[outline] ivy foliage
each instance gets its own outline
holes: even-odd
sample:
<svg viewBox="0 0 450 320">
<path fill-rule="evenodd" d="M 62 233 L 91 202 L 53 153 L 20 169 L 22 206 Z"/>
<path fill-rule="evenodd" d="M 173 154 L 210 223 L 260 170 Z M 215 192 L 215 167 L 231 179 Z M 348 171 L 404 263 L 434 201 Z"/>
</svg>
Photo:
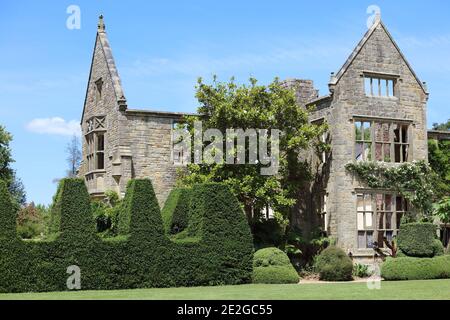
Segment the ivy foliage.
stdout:
<svg viewBox="0 0 450 320">
<path fill-rule="evenodd" d="M 192 219 L 188 222 L 187 231 L 195 236 L 173 241 L 165 234 L 160 209 L 150 180 L 131 180 L 128 186 L 119 221 L 119 236 L 107 239 L 99 238 L 96 231 L 88 193 L 83 179 L 68 178 L 60 182 L 52 215 L 53 236 L 43 241 L 23 241 L 17 237 L 15 217 L 5 183 L 0 181 L 0 292 L 61 291 L 67 290 L 68 266 L 79 266 L 82 290 L 183 286 L 218 285 L 247 283 L 251 281 L 253 248 L 249 227 L 237 200 L 226 186 L 219 184 L 205 184 L 196 186 L 192 191 Z"/>
<path fill-rule="evenodd" d="M 436 199 L 438 192 L 436 189 L 439 179 L 428 164 L 424 161 L 415 161 L 411 162 L 406 162 L 399 165 L 395 165 L 376 162 L 354 162 L 346 165 L 346 169 L 355 175 L 370 188 L 379 189 L 387 189 L 396 192 L 402 196 L 418 210 L 418 216 L 409 218 L 414 219 L 422 218 L 429 219 L 433 212 L 433 203 Z"/>
</svg>

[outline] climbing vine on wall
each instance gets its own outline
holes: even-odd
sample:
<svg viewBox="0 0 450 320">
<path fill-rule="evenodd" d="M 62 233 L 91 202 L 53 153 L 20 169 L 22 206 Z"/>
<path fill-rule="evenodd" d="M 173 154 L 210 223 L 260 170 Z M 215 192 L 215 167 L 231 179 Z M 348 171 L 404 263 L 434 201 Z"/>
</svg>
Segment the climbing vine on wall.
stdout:
<svg viewBox="0 0 450 320">
<path fill-rule="evenodd" d="M 436 189 L 438 178 L 429 165 L 424 161 L 414 161 L 401 164 L 397 166 L 378 162 L 355 162 L 346 165 L 346 169 L 355 175 L 362 181 L 366 183 L 368 187 L 378 189 L 387 189 L 395 191 L 406 199 L 417 209 L 420 216 L 415 218 L 429 218 L 433 210 L 432 204 L 436 197 Z"/>
</svg>

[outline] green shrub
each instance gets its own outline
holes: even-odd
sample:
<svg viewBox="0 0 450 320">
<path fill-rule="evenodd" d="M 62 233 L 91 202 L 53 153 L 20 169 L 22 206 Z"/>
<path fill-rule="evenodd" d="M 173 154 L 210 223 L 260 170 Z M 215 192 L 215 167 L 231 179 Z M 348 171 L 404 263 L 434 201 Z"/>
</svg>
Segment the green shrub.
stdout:
<svg viewBox="0 0 450 320">
<path fill-rule="evenodd" d="M 298 274 L 285 253 L 277 248 L 271 247 L 258 250 L 254 255 L 253 260 L 253 275 L 252 277 L 253 283 L 280 284 L 298 283 L 299 279 Z"/>
<path fill-rule="evenodd" d="M 401 224 L 399 232 L 397 239 L 398 246 L 402 252 L 408 256 L 415 257 L 431 257 L 434 255 L 434 251 L 436 232 L 436 226 L 431 223 L 427 223 L 418 222 L 412 223 Z"/>
<path fill-rule="evenodd" d="M 386 280 L 415 280 L 438 279 L 450 278 L 450 256 L 446 255 L 430 258 L 403 257 L 395 258 L 389 258 L 382 264 L 381 271 L 381 276 Z"/>
<path fill-rule="evenodd" d="M 189 217 L 190 195 L 190 189 L 182 188 L 172 190 L 167 199 L 164 207 L 162 211 L 162 215 L 164 226 L 165 232 L 169 234 L 175 234 L 180 232 L 186 229 L 188 225 Z"/>
<path fill-rule="evenodd" d="M 39 237 L 40 235 L 43 231 L 43 227 L 42 225 L 32 221 L 27 221 L 22 224 L 17 226 L 17 234 L 20 238 L 25 239 L 31 239 Z"/>
<path fill-rule="evenodd" d="M 369 266 L 364 264 L 356 263 L 353 267 L 353 273 L 352 271 L 353 276 L 361 278 L 369 277 L 371 274 L 371 272 L 369 270 Z"/>
<path fill-rule="evenodd" d="M 299 276 L 298 274 L 293 266 L 289 267 L 283 266 L 271 266 L 267 267 L 258 267 L 253 270 L 252 282 L 256 284 L 295 284 L 299 282 Z"/>
<path fill-rule="evenodd" d="M 288 257 L 284 252 L 277 248 L 273 247 L 261 249 L 255 252 L 253 259 L 253 266 L 256 267 L 279 266 L 287 266 L 292 265 Z"/>
<path fill-rule="evenodd" d="M 128 186 L 126 196 L 122 204 L 118 225 L 120 236 L 103 240 L 97 236 L 89 198 L 84 181 L 80 179 L 64 179 L 59 185 L 55 204 L 52 209 L 51 229 L 55 232 L 46 241 L 24 242 L 17 237 L 15 232 L 15 218 L 11 211 L 9 196 L 4 185 L 0 185 L 0 292 L 57 291 L 67 290 L 66 283 L 68 277 L 67 268 L 73 264 L 81 268 L 81 287 L 86 290 L 181 286 L 192 286 L 247 283 L 251 281 L 253 247 L 250 231 L 244 214 L 237 200 L 226 186 L 221 184 L 209 184 L 197 185 L 192 191 L 195 198 L 192 210 L 193 221 L 189 221 L 185 238 L 172 241 L 165 235 L 161 214 L 150 180 L 131 180 Z"/>
<path fill-rule="evenodd" d="M 39 237 L 44 231 L 44 221 L 45 217 L 44 214 L 45 208 L 41 206 L 37 207 L 32 203 L 25 206 L 21 207 L 17 213 L 17 220 L 16 218 L 17 226 L 17 233 L 20 238 L 25 239 L 31 239 Z"/>
<path fill-rule="evenodd" d="M 317 258 L 315 265 L 315 269 L 319 274 L 321 280 L 330 281 L 347 281 L 352 280 L 353 263 L 346 253 L 340 248 L 334 246 L 330 246 L 321 252 L 321 253 Z"/>
<path fill-rule="evenodd" d="M 439 239 L 435 239 L 433 243 L 433 256 L 440 256 L 445 254 L 445 249 L 442 243 Z"/>
</svg>

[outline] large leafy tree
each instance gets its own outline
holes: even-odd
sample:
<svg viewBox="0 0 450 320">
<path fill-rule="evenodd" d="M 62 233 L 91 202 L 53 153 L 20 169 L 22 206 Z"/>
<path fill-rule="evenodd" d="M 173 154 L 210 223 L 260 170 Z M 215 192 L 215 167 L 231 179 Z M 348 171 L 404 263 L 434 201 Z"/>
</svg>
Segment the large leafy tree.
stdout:
<svg viewBox="0 0 450 320">
<path fill-rule="evenodd" d="M 18 210 L 20 206 L 25 204 L 26 200 L 26 195 L 23 183 L 17 176 L 15 171 L 11 167 L 11 163 L 15 162 L 13 161 L 10 145 L 10 143 L 12 140 L 12 136 L 4 127 L 0 125 L 0 179 L 6 182 L 10 192 L 13 198 L 15 208 Z"/>
<path fill-rule="evenodd" d="M 276 79 L 267 86 L 257 84 L 257 80 L 250 77 L 249 84 L 239 85 L 232 79 L 228 82 L 218 82 L 214 76 L 213 84 L 206 84 L 200 78 L 196 87 L 196 97 L 200 104 L 198 111 L 199 116 L 186 117 L 187 128 L 193 135 L 194 121 L 201 120 L 203 132 L 208 129 L 213 128 L 218 129 L 223 135 L 223 145 L 226 152 L 226 129 L 277 129 L 281 131 L 279 142 L 279 169 L 276 175 L 261 175 L 261 168 L 265 166 L 260 162 L 237 165 L 224 163 L 216 164 L 209 164 L 204 162 L 200 164 L 189 164 L 186 170 L 180 170 L 179 184 L 183 186 L 190 186 L 196 183 L 207 182 L 222 182 L 228 185 L 241 203 L 251 225 L 259 219 L 262 211 L 270 207 L 273 211 L 276 218 L 284 228 L 289 224 L 290 212 L 298 199 L 299 191 L 310 178 L 309 166 L 302 158 L 302 152 L 314 145 L 321 147 L 319 136 L 326 130 L 326 125 L 312 125 L 308 120 L 308 111 L 298 105 L 293 90 L 287 88 Z M 248 152 L 249 143 L 245 145 Z"/>
<path fill-rule="evenodd" d="M 0 179 L 6 181 L 10 181 L 13 175 L 13 171 L 10 166 L 13 161 L 9 145 L 12 140 L 12 135 L 6 131 L 4 127 L 0 125 Z"/>
<path fill-rule="evenodd" d="M 430 139 L 428 142 L 429 158 L 429 162 L 431 167 L 438 175 L 442 179 L 438 189 L 445 195 L 450 196 L 450 140 L 445 140 L 437 141 L 439 140 Z M 433 130 L 450 131 L 450 118 L 446 123 L 439 124 L 435 123 L 433 126 Z"/>
</svg>

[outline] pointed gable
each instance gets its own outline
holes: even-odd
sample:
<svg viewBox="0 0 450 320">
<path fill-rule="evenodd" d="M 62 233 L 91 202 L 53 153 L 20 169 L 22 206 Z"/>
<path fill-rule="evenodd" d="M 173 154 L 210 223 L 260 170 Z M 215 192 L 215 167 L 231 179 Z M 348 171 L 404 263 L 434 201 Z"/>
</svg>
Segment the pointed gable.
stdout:
<svg viewBox="0 0 450 320">
<path fill-rule="evenodd" d="M 86 109 L 90 102 L 89 98 L 93 95 L 92 90 L 93 85 L 98 81 L 101 75 L 102 84 L 108 82 L 111 85 L 109 94 L 111 93 L 114 101 L 107 101 L 112 102 L 119 108 L 127 109 L 125 98 L 117 68 L 113 57 L 111 48 L 105 29 L 105 25 L 103 20 L 103 16 L 100 16 L 97 31 L 96 39 L 92 58 L 88 84 L 87 86 L 83 110 L 81 119 L 84 118 Z"/>
<path fill-rule="evenodd" d="M 380 18 L 378 17 L 375 21 L 370 29 L 366 33 L 355 48 L 344 64 L 335 76 L 333 76 L 329 84 L 332 86 L 336 85 L 341 79 L 350 67 L 355 60 L 362 52 L 365 47 L 371 43 L 373 38 L 377 32 L 381 32 L 388 40 L 390 45 L 392 45 L 396 52 L 401 58 L 406 66 L 421 88 L 425 94 L 428 94 L 427 88 L 425 86 L 420 80 L 405 57 L 393 38 Z"/>
</svg>

